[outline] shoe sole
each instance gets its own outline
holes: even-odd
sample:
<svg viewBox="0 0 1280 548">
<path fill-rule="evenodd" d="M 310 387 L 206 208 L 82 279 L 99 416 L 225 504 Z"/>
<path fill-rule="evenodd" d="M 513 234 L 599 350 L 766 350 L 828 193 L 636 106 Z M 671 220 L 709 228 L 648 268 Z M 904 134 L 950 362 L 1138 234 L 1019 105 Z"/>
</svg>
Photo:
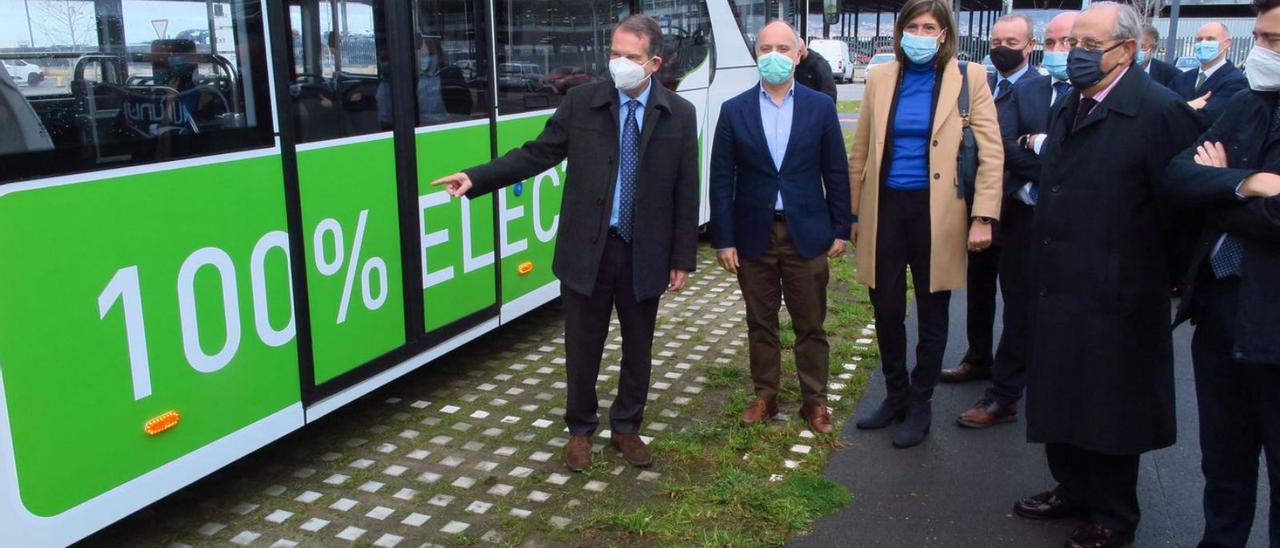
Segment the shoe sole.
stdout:
<svg viewBox="0 0 1280 548">
<path fill-rule="evenodd" d="M 627 458 L 626 457 L 622 450 L 615 446 L 610 443 L 610 447 L 616 451 L 622 456 L 624 461 L 634 467 L 643 468 L 650 467 L 653 463 L 653 459 L 651 458 L 647 461 L 643 462 L 639 462 L 633 461 Z"/>
<path fill-rule="evenodd" d="M 895 440 L 891 443 L 895 448 L 902 449 L 906 449 L 910 448 L 915 447 L 923 443 L 924 440 L 928 438 L 931 429 L 927 427 L 925 431 L 923 436 L 919 440 L 909 444 L 900 444 Z"/>
<path fill-rule="evenodd" d="M 1024 513 L 1015 506 L 1013 510 L 1014 514 L 1022 518 L 1038 521 L 1056 521 L 1076 518 L 1084 516 L 1084 512 L 1076 512 L 1059 516 L 1048 516 Z"/>
<path fill-rule="evenodd" d="M 580 467 L 575 467 L 570 464 L 566 461 L 564 464 L 567 469 L 575 473 L 579 473 L 590 467 L 590 463 L 586 466 Z"/>
<path fill-rule="evenodd" d="M 898 415 L 894 417 L 887 423 L 883 425 L 864 425 L 860 423 L 855 423 L 855 427 L 860 430 L 880 430 L 901 422 L 905 419 L 905 414 L 901 415 Z"/>
<path fill-rule="evenodd" d="M 959 426 L 971 429 L 983 429 L 1000 424 L 1012 423 L 1017 421 L 1017 415 L 1012 415 L 1014 416 L 1001 417 L 989 423 L 979 423 L 967 421 L 958 418 L 956 422 Z"/>
</svg>

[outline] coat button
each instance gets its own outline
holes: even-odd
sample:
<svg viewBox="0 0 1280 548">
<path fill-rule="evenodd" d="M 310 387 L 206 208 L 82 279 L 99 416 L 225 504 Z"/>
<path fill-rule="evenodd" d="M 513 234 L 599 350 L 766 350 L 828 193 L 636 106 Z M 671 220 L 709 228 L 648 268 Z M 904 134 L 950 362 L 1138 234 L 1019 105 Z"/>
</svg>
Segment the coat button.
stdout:
<svg viewBox="0 0 1280 548">
<path fill-rule="evenodd" d="M 939 180 L 941 177 L 940 173 L 936 173 L 932 176 L 935 180 Z"/>
<path fill-rule="evenodd" d="M 1044 297 L 1048 295 L 1048 291 L 1047 288 L 1042 288 L 1039 293 L 1040 297 Z"/>
<path fill-rule="evenodd" d="M 1047 237 L 1043 239 L 1043 245 L 1050 245 L 1052 240 L 1050 237 Z"/>
<path fill-rule="evenodd" d="M 936 147 L 939 146 L 939 142 L 937 140 L 933 140 L 932 142 L 932 146 Z"/>
<path fill-rule="evenodd" d="M 1238 361 L 1243 360 L 1245 359 L 1245 355 L 1241 352 L 1234 352 L 1233 354 L 1233 358 Z"/>
<path fill-rule="evenodd" d="M 1057 194 L 1055 193 L 1059 193 L 1060 189 L 1060 185 L 1053 185 L 1055 186 L 1051 187 L 1051 192 Z"/>
</svg>

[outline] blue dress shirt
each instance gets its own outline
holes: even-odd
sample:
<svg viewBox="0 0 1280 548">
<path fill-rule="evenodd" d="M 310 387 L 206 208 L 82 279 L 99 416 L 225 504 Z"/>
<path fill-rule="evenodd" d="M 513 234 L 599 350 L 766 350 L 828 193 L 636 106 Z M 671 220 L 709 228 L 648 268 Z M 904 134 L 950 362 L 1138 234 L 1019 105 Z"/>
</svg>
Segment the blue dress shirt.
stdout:
<svg viewBox="0 0 1280 548">
<path fill-rule="evenodd" d="M 621 156 L 624 127 L 627 115 L 627 102 L 633 99 L 623 91 L 619 89 L 619 119 L 618 128 L 619 152 Z M 619 222 L 619 212 L 621 199 L 622 179 L 621 168 L 619 170 L 616 181 L 610 219 L 610 226 L 616 228 Z M 645 86 L 644 91 L 634 99 L 640 103 L 636 110 L 635 116 L 638 127 L 643 131 L 644 123 L 644 114 L 653 84 L 651 79 Z"/>
<path fill-rule="evenodd" d="M 762 126 L 769 150 L 776 169 L 780 171 L 789 142 L 794 112 L 794 79 L 781 104 L 776 104 L 761 84 L 759 95 Z M 775 200 L 775 210 L 784 210 L 780 190 Z"/>
</svg>

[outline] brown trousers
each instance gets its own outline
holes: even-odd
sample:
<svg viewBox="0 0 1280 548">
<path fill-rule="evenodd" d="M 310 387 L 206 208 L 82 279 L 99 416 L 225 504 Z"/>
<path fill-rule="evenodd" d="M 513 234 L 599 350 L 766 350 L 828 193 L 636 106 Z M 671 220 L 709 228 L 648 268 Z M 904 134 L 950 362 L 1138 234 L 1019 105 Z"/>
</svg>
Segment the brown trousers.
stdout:
<svg viewBox="0 0 1280 548">
<path fill-rule="evenodd" d="M 826 290 L 829 278 L 828 259 L 824 254 L 807 260 L 798 254 L 784 221 L 774 221 L 770 244 L 761 258 L 753 261 L 741 260 L 738 277 L 746 305 L 751 375 L 757 397 L 770 401 L 776 400 L 779 390 L 781 370 L 781 346 L 779 336 L 779 314 L 784 296 L 796 336 L 794 347 L 797 371 L 805 407 L 825 405 L 829 367 L 829 346 L 824 326 L 826 311 Z"/>
</svg>

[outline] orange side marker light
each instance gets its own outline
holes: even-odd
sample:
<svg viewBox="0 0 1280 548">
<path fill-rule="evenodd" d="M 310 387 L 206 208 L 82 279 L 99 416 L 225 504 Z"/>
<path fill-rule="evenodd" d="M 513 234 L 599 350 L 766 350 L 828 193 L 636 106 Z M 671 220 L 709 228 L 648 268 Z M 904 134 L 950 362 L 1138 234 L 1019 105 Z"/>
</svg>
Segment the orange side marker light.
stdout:
<svg viewBox="0 0 1280 548">
<path fill-rule="evenodd" d="M 520 264 L 517 268 L 518 274 L 522 275 L 526 275 L 533 271 L 534 266 L 532 261 L 527 261 Z"/>
<path fill-rule="evenodd" d="M 176 411 L 169 411 L 147 421 L 144 426 L 144 432 L 150 436 L 155 436 L 168 430 L 176 426 L 180 420 L 180 414 Z"/>
</svg>

